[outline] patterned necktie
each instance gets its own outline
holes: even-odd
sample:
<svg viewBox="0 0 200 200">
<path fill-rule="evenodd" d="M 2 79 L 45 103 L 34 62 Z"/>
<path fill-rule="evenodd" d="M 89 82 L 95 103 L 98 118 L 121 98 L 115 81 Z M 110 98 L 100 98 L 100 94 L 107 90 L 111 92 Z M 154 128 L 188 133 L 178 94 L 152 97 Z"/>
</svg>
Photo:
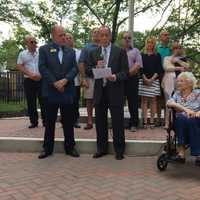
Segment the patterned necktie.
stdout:
<svg viewBox="0 0 200 200">
<path fill-rule="evenodd" d="M 107 49 L 105 48 L 103 48 L 103 55 L 104 59 L 105 67 L 107 67 Z"/>
</svg>

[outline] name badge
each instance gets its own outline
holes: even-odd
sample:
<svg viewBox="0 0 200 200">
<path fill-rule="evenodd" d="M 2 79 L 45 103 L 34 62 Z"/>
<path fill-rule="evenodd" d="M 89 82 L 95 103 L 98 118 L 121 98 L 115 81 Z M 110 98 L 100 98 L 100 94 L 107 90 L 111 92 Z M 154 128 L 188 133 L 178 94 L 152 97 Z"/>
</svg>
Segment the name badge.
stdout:
<svg viewBox="0 0 200 200">
<path fill-rule="evenodd" d="M 51 50 L 50 48 L 50 53 L 54 53 L 57 52 L 57 49 L 53 48 Z"/>
</svg>

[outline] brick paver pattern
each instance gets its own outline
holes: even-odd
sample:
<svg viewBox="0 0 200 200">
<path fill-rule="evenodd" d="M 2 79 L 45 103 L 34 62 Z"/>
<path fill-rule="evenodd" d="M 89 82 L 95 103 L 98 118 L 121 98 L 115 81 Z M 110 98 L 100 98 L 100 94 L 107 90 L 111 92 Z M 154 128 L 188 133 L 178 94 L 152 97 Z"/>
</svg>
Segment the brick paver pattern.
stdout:
<svg viewBox="0 0 200 200">
<path fill-rule="evenodd" d="M 43 138 L 44 130 L 44 126 L 43 128 L 41 124 L 36 128 L 32 129 L 28 129 L 29 123 L 29 119 L 26 117 L 21 117 L 17 118 L 0 119 L 0 128 L 1 126 L 0 133 L 0 137 L 26 137 Z M 128 130 L 125 131 L 126 137 L 126 139 L 147 140 L 165 140 L 166 138 L 166 131 L 162 128 L 156 128 L 152 129 L 148 129 L 146 130 L 142 129 L 138 129 L 137 132 L 131 132 Z M 96 137 L 96 133 L 95 128 L 94 128 L 90 130 L 84 130 L 83 128 L 86 124 L 82 124 L 82 128 L 79 129 L 75 129 L 75 137 L 78 138 L 84 138 L 95 139 Z M 63 137 L 63 131 L 60 122 L 56 123 L 56 127 L 55 136 L 58 138 Z M 110 134 L 109 134 L 112 138 L 112 134 L 109 130 Z"/>
<path fill-rule="evenodd" d="M 200 177 L 199 168 L 194 166 L 194 160 L 189 158 L 185 165 L 180 165 L 170 164 L 165 172 L 159 172 L 156 167 L 156 157 L 126 157 L 123 161 L 118 161 L 114 159 L 113 155 L 109 155 L 99 159 L 92 159 L 91 155 L 82 154 L 80 158 L 72 158 L 63 154 L 56 154 L 44 160 L 37 159 L 37 154 L 29 153 L 0 153 L 0 199 L 3 200 L 200 200 Z"/>
</svg>

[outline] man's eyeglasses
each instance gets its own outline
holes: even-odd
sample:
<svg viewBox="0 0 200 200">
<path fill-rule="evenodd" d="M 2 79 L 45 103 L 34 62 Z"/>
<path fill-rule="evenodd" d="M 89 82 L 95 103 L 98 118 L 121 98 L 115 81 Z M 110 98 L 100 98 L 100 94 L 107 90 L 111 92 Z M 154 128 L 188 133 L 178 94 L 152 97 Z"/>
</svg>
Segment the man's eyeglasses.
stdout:
<svg viewBox="0 0 200 200">
<path fill-rule="evenodd" d="M 37 41 L 30 41 L 31 44 L 37 44 Z"/>
<path fill-rule="evenodd" d="M 131 37 L 123 37 L 123 39 L 127 40 L 131 40 Z"/>
</svg>

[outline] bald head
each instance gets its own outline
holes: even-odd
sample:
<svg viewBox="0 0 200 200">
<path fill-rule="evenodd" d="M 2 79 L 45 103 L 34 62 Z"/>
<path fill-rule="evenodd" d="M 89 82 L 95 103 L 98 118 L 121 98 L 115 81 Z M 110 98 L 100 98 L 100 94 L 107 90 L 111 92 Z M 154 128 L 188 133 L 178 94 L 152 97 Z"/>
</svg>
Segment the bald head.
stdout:
<svg viewBox="0 0 200 200">
<path fill-rule="evenodd" d="M 37 42 L 34 36 L 28 35 L 24 38 L 24 41 L 27 47 L 30 52 L 34 52 L 36 50 L 37 46 Z"/>
<path fill-rule="evenodd" d="M 52 32 L 51 33 L 53 41 L 60 46 L 64 46 L 65 44 L 65 31 L 63 26 L 58 25 L 54 25 L 52 28 Z"/>
</svg>

